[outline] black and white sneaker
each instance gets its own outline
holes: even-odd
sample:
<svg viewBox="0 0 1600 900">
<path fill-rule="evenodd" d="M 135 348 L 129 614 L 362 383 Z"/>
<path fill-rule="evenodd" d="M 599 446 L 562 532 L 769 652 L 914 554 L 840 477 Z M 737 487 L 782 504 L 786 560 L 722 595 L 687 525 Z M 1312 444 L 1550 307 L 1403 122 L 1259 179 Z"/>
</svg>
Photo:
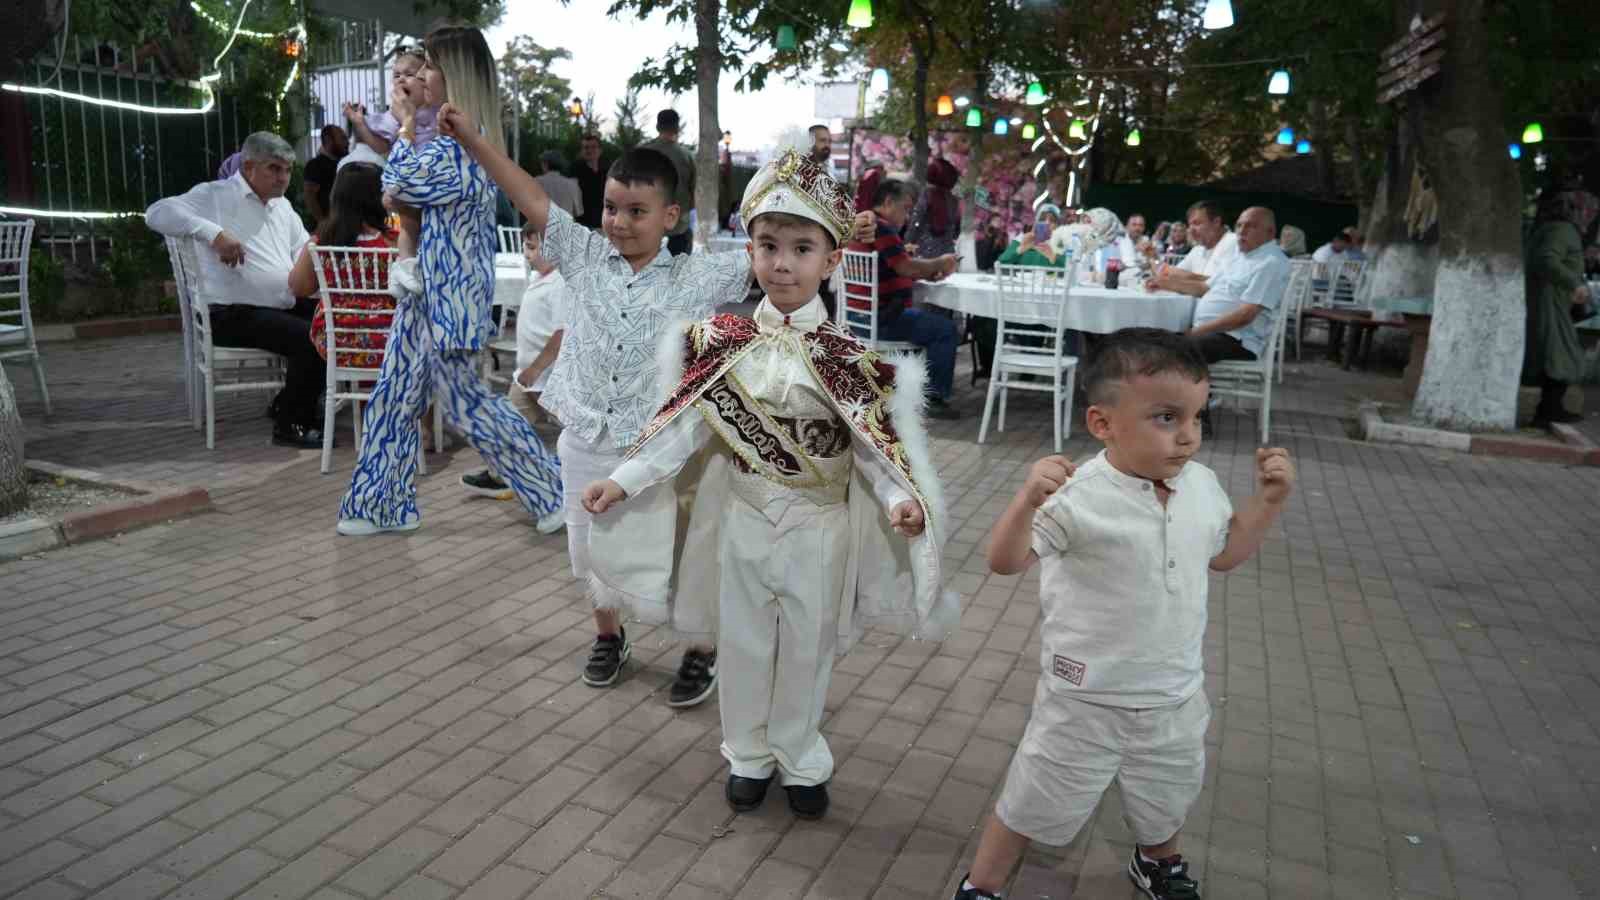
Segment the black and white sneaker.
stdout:
<svg viewBox="0 0 1600 900">
<path fill-rule="evenodd" d="M 608 687 L 616 682 L 625 663 L 631 654 L 631 646 L 628 642 L 625 629 L 619 629 L 620 635 L 603 635 L 596 638 L 591 648 L 591 653 L 582 677 L 584 683 L 593 687 Z"/>
<path fill-rule="evenodd" d="M 970 871 L 963 879 L 954 896 L 953 900 L 1001 900 L 999 895 L 986 892 L 976 887 L 968 887 L 970 876 Z"/>
<path fill-rule="evenodd" d="M 479 471 L 462 475 L 459 482 L 468 492 L 498 500 L 506 500 L 513 499 L 515 494 L 508 484 L 494 475 L 491 470 L 484 469 Z"/>
<path fill-rule="evenodd" d="M 711 695 L 716 683 L 716 651 L 705 652 L 690 648 L 684 655 L 678 672 L 670 691 L 668 705 L 674 708 L 684 708 L 696 706 L 703 702 Z"/>
<path fill-rule="evenodd" d="M 1136 846 L 1128 867 L 1129 877 L 1140 890 L 1153 900 L 1200 900 L 1199 883 L 1187 875 L 1187 864 L 1179 854 L 1152 862 L 1144 860 Z"/>
</svg>

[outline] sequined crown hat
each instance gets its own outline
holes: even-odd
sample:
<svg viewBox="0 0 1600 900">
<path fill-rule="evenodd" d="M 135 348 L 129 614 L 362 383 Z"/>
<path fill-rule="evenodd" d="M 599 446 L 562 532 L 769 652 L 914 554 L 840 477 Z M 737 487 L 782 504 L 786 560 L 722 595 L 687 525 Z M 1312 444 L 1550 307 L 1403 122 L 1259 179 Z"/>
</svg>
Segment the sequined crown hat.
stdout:
<svg viewBox="0 0 1600 900">
<path fill-rule="evenodd" d="M 851 203 L 839 185 L 817 164 L 793 150 L 789 150 L 759 171 L 751 180 L 744 194 L 740 209 L 741 218 L 748 230 L 757 216 L 768 213 L 787 213 L 818 223 L 839 243 L 852 231 L 853 213 Z"/>
</svg>

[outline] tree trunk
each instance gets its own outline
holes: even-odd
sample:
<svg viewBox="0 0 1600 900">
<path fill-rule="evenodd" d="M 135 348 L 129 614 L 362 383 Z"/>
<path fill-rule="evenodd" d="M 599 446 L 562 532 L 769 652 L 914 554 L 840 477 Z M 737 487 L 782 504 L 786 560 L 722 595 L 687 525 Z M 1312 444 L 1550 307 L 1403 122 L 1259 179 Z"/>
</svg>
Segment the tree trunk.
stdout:
<svg viewBox="0 0 1600 900">
<path fill-rule="evenodd" d="M 695 0 L 695 21 L 698 45 L 696 60 L 699 131 L 695 164 L 696 177 L 695 206 L 697 217 L 695 243 L 704 248 L 709 246 L 709 239 L 719 230 L 718 214 L 720 185 L 718 151 L 721 138 L 717 94 L 722 64 L 719 30 L 721 0 Z"/>
<path fill-rule="evenodd" d="M 983 155 L 983 138 L 986 128 L 968 129 L 969 149 L 967 169 L 962 176 L 962 190 L 964 201 L 962 205 L 961 232 L 963 236 L 971 236 L 975 229 L 975 217 L 977 210 L 977 199 L 976 194 Z M 994 107 L 986 103 L 989 74 L 987 66 L 979 66 L 974 74 L 975 79 L 973 103 L 986 111 L 988 116 L 996 115 Z M 990 126 L 990 122 L 986 120 L 983 126 Z"/>
<path fill-rule="evenodd" d="M 1364 249 L 1372 265 L 1371 283 L 1372 297 L 1423 297 L 1432 295 L 1439 248 L 1436 235 L 1429 235 L 1426 241 L 1415 239 L 1408 229 L 1405 214 L 1409 198 L 1412 175 L 1420 150 L 1411 123 L 1406 116 L 1397 116 L 1390 131 L 1383 172 L 1372 199 Z"/>
<path fill-rule="evenodd" d="M 914 119 L 910 137 L 912 148 L 912 176 L 919 185 L 926 185 L 927 171 L 929 159 L 929 127 L 927 109 L 927 89 L 933 53 L 936 45 L 932 19 L 909 0 L 904 0 L 903 7 L 908 21 L 920 22 L 925 38 L 925 43 L 913 37 L 910 42 L 915 64 L 912 88 L 912 96 Z"/>
<path fill-rule="evenodd" d="M 1520 216 L 1507 213 L 1521 208 L 1519 175 L 1506 155 L 1501 90 L 1497 74 L 1483 63 L 1490 51 L 1484 0 L 1434 0 L 1424 4 L 1424 16 L 1443 9 L 1448 15 L 1445 63 L 1442 72 L 1419 90 L 1423 136 L 1422 157 L 1437 195 L 1440 238 L 1429 348 L 1412 416 L 1436 427 L 1468 432 L 1514 429 L 1525 340 L 1525 296 Z"/>
<path fill-rule="evenodd" d="M 27 500 L 27 471 L 24 465 L 24 440 L 22 423 L 18 413 L 15 396 L 3 366 L 0 366 L 0 517 L 19 510 Z"/>
<path fill-rule="evenodd" d="M 1352 117 L 1346 117 L 1343 121 L 1344 138 L 1350 158 L 1351 180 L 1352 191 L 1358 202 L 1358 226 L 1364 233 L 1370 230 L 1370 219 L 1374 209 L 1369 205 L 1370 190 L 1365 180 L 1364 159 L 1361 149 L 1362 145 L 1357 129 L 1356 120 Z"/>
</svg>

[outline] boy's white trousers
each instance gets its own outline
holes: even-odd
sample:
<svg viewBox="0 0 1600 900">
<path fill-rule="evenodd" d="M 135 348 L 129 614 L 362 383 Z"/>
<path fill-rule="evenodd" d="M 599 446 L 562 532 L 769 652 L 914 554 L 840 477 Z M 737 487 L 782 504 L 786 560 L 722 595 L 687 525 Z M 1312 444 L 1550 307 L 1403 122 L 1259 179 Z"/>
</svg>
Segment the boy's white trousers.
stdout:
<svg viewBox="0 0 1600 900">
<path fill-rule="evenodd" d="M 813 785 L 827 782 L 833 773 L 833 756 L 819 729 L 835 655 L 838 610 L 850 547 L 850 521 L 847 503 L 820 506 L 798 499 L 786 506 L 769 504 L 766 515 L 736 494 L 728 500 L 719 548 L 721 577 L 718 649 L 718 685 L 723 734 L 722 752 L 737 776 L 763 779 L 776 773 L 782 785 Z"/>
</svg>

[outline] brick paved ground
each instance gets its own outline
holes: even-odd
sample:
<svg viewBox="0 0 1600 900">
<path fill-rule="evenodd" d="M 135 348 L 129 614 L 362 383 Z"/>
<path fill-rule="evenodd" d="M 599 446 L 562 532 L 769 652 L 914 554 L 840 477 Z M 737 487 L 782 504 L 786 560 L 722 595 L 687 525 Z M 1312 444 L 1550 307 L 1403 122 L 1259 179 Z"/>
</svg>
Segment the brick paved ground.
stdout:
<svg viewBox="0 0 1600 900">
<path fill-rule="evenodd" d="M 1027 715 L 1037 664 L 1035 580 L 986 574 L 983 537 L 1029 462 L 1047 448 L 1040 404 L 1021 404 L 1010 433 L 977 447 L 976 419 L 936 429 L 936 453 L 957 524 L 946 561 L 967 602 L 961 632 L 939 646 L 873 634 L 835 669 L 826 729 L 840 763 L 827 820 L 797 825 L 776 793 L 759 814 L 734 816 L 723 801 L 715 703 L 679 714 L 663 702 L 677 650 L 641 628 L 627 678 L 601 692 L 576 681 L 590 628 L 559 537 L 538 537 L 511 504 L 462 498 L 453 480 L 476 462 L 469 452 L 433 456 L 421 532 L 362 540 L 336 539 L 332 516 L 352 459 L 343 449 L 330 476 L 318 475 L 315 455 L 268 447 L 262 396 L 225 401 L 216 453 L 183 426 L 173 338 L 163 336 L 47 347 L 57 418 L 30 431 L 32 456 L 132 477 L 203 482 L 217 488 L 214 513 L 0 566 L 0 896 L 141 898 L 943 897 L 962 871 Z M 1299 459 L 1301 486 L 1261 556 L 1213 585 L 1206 654 L 1213 707 L 1207 784 L 1184 843 L 1212 898 L 1413 897 L 1555 898 L 1600 895 L 1600 685 L 1599 470 L 1356 443 L 1345 436 L 1351 400 L 1393 385 L 1309 363 L 1291 373 L 1273 432 Z M 1013 897 L 1130 897 L 1121 866 L 1130 848 L 1114 790 L 1085 834 L 1062 852 L 1031 851 L 1012 888 Z M 1253 420 L 1226 414 L 1203 456 L 1236 494 L 1250 490 Z M 29 420 L 40 412 L 26 373 L 11 370 Z M 1068 452 L 1092 452 L 1080 435 Z"/>
</svg>

